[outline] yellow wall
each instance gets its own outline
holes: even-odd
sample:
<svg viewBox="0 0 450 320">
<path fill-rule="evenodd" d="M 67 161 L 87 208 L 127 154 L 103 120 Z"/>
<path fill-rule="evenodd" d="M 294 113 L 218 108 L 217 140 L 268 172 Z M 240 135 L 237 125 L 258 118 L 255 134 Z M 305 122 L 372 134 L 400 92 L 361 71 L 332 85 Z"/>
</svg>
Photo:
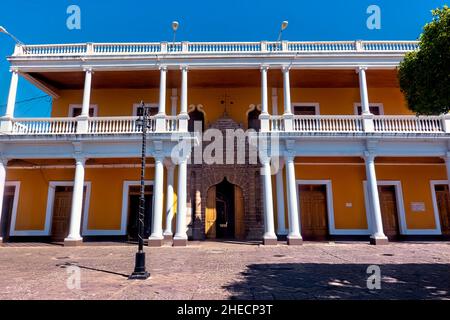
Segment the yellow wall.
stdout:
<svg viewBox="0 0 450 320">
<path fill-rule="evenodd" d="M 85 175 L 85 182 L 91 181 L 91 189 L 89 213 L 88 229 L 97 229 L 116 230 L 120 229 L 122 206 L 122 200 L 123 182 L 127 180 L 139 180 L 140 176 L 140 171 L 136 168 L 86 168 Z M 47 204 L 48 189 L 50 181 L 73 181 L 74 173 L 74 169 L 55 169 L 27 170 L 9 169 L 7 175 L 7 181 L 21 181 L 20 187 L 19 202 L 16 223 L 16 230 L 43 230 L 45 223 L 45 216 Z M 154 168 L 151 167 L 146 169 L 146 179 L 153 180 L 154 174 Z"/>
<path fill-rule="evenodd" d="M 363 190 L 363 182 L 366 178 L 364 165 L 359 164 L 351 165 L 314 165 L 297 163 L 296 168 L 296 178 L 304 180 L 332 180 L 333 202 L 335 221 L 335 227 L 338 229 L 363 229 L 367 228 Z M 407 229 L 435 229 L 434 211 L 432 200 L 432 193 L 430 185 L 430 180 L 446 180 L 446 173 L 444 165 L 386 165 L 376 164 L 377 180 L 401 181 Z M 411 207 L 411 202 L 421 202 L 425 203 L 425 212 L 412 212 Z M 347 207 L 345 203 L 352 203 L 352 207 Z"/>
<path fill-rule="evenodd" d="M 217 88 L 190 88 L 188 95 L 188 105 L 202 105 L 206 113 L 206 127 L 223 115 L 225 107 L 221 102 L 226 94 L 229 98 L 229 103 L 227 107 L 227 114 L 237 122 L 242 123 L 246 128 L 247 122 L 246 114 L 251 104 L 260 104 L 260 88 L 255 87 L 233 88 L 229 89 Z M 360 102 L 359 88 L 291 88 L 291 99 L 292 103 L 301 102 L 309 102 L 320 103 L 320 114 L 354 114 L 354 103 Z M 98 116 L 127 116 L 132 115 L 132 105 L 142 100 L 151 103 L 158 103 L 158 89 L 93 89 L 91 99 L 91 104 L 98 104 Z M 372 103 L 383 103 L 385 114 L 412 114 L 407 108 L 402 94 L 398 88 L 369 88 L 369 98 Z M 68 117 L 69 104 L 82 104 L 82 90 L 63 90 L 59 99 L 54 100 L 52 113 L 52 117 Z M 283 98 L 282 89 L 278 89 L 278 113 L 283 114 Z M 166 113 L 171 114 L 170 88 L 166 98 Z M 272 112 L 271 91 L 269 89 L 269 111 Z"/>
</svg>

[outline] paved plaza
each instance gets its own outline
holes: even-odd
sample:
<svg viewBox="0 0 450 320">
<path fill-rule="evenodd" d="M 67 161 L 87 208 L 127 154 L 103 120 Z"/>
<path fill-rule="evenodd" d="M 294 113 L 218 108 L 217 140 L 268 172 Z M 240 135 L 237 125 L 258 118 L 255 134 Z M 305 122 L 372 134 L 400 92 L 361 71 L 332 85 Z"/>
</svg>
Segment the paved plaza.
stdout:
<svg viewBox="0 0 450 320">
<path fill-rule="evenodd" d="M 136 246 L 119 243 L 88 243 L 81 247 L 68 247 L 40 244 L 7 244 L 0 248 L 0 299 L 246 299 L 450 299 L 450 242 L 414 242 L 392 243 L 386 246 L 372 246 L 362 242 L 331 243 L 308 242 L 301 246 L 289 246 L 282 244 L 272 247 L 266 247 L 251 243 L 215 242 L 190 242 L 188 247 L 177 248 L 167 245 L 160 248 L 146 248 L 148 264 L 152 277 L 144 281 L 131 281 L 126 278 L 133 269 Z M 369 265 L 379 265 L 381 274 L 381 289 L 367 289 L 367 279 L 372 275 L 366 272 Z"/>
</svg>

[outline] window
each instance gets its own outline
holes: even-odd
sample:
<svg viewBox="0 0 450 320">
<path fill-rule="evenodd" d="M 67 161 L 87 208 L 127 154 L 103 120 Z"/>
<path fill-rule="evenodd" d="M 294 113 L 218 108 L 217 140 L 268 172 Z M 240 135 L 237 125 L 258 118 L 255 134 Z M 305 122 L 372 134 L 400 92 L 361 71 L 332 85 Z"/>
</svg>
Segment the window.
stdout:
<svg viewBox="0 0 450 320">
<path fill-rule="evenodd" d="M 204 115 L 202 112 L 197 109 L 195 109 L 190 112 L 189 111 L 188 131 L 189 132 L 194 132 L 196 128 L 197 129 L 199 125 L 198 122 L 201 122 L 201 130 L 203 133 L 204 129 L 204 121 L 205 123 Z"/>
<path fill-rule="evenodd" d="M 80 115 L 81 115 L 82 109 L 82 105 L 70 105 L 69 108 L 69 117 L 76 117 Z M 98 110 L 97 105 L 91 105 L 89 108 L 89 116 L 92 117 L 96 117 L 97 115 Z"/>
<path fill-rule="evenodd" d="M 144 106 L 150 108 L 150 115 L 152 116 L 157 114 L 159 109 L 159 108 L 158 104 L 152 103 L 144 103 Z M 140 104 L 138 103 L 134 104 L 133 105 L 133 116 L 138 116 L 137 111 L 140 106 Z"/>
<path fill-rule="evenodd" d="M 383 108 L 381 104 L 371 104 L 369 107 L 370 112 L 375 115 L 382 115 L 383 113 Z M 362 107 L 360 104 L 356 104 L 355 107 L 355 112 L 357 115 L 361 115 L 362 113 Z"/>
<path fill-rule="evenodd" d="M 319 113 L 319 105 L 314 103 L 299 103 L 297 104 L 293 104 L 293 111 L 294 115 L 301 115 L 305 116 L 310 115 L 318 115 Z"/>
<path fill-rule="evenodd" d="M 260 131 L 260 123 L 259 116 L 261 113 L 256 107 L 255 109 L 249 112 L 248 115 L 248 129 L 253 129 L 256 131 Z"/>
</svg>

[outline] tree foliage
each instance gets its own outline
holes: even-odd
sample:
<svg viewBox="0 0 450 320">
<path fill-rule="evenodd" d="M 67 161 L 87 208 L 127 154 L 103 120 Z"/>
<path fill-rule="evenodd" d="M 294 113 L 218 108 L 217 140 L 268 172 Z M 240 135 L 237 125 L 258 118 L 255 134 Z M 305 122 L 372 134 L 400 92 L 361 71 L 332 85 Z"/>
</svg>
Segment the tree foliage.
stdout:
<svg viewBox="0 0 450 320">
<path fill-rule="evenodd" d="M 431 22 L 425 25 L 423 31 L 419 39 L 419 49 L 407 54 L 399 69 L 399 79 L 400 87 L 406 98 L 409 109 L 417 114 L 434 115 L 446 113 L 450 112 L 450 10 L 448 6 L 443 6 L 432 11 L 433 18 Z"/>
</svg>

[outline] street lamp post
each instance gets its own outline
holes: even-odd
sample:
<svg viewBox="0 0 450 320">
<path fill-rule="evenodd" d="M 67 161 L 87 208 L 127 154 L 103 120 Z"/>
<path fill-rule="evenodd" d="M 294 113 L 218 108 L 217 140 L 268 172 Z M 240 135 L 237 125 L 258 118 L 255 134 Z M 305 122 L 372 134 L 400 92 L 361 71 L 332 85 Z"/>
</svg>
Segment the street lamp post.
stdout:
<svg viewBox="0 0 450 320">
<path fill-rule="evenodd" d="M 136 279 L 144 280 L 150 277 L 150 273 L 146 271 L 145 260 L 145 253 L 143 249 L 144 243 L 143 236 L 144 238 L 144 227 L 145 205 L 145 177 L 146 155 L 146 151 L 147 129 L 151 126 L 150 117 L 150 107 L 146 107 L 142 101 L 138 110 L 138 114 L 139 118 L 136 120 L 136 124 L 142 131 L 141 177 L 140 180 L 140 196 L 138 218 L 138 251 L 135 257 L 135 265 L 134 272 L 129 276 L 129 280 Z"/>
<path fill-rule="evenodd" d="M 0 26 L 0 33 L 3 33 L 11 37 L 16 43 L 16 44 L 21 45 L 23 45 L 23 42 L 22 42 L 12 34 L 6 30 L 7 29 L 2 26 Z"/>
</svg>

